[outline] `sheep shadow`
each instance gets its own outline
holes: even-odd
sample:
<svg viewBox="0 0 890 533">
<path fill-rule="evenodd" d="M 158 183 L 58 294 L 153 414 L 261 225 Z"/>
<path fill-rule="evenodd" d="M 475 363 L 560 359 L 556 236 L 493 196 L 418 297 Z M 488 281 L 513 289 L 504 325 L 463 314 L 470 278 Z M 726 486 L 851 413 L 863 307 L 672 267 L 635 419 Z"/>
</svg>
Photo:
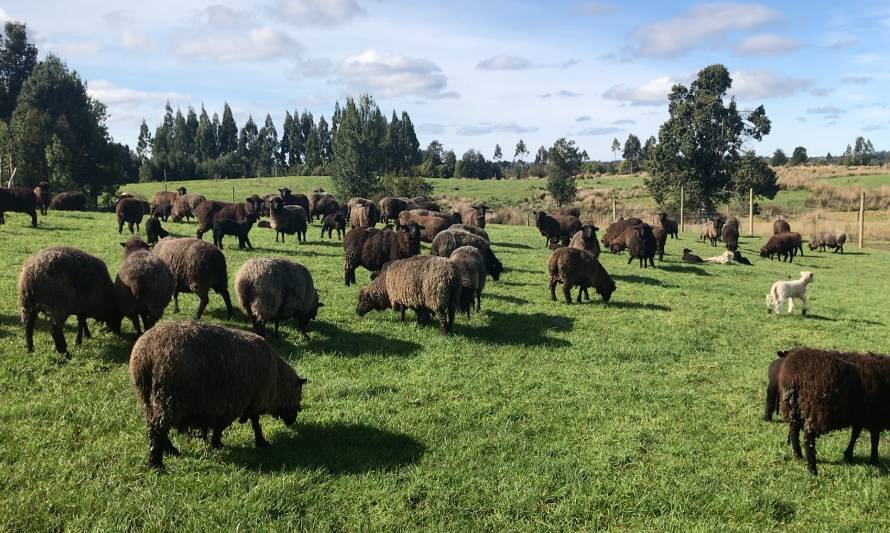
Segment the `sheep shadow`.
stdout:
<svg viewBox="0 0 890 533">
<path fill-rule="evenodd" d="M 321 340 L 313 340 L 311 344 L 314 351 L 331 352 L 347 357 L 361 356 L 367 353 L 378 353 L 390 356 L 411 356 L 420 352 L 423 346 L 414 342 L 406 341 L 367 332 L 347 331 L 330 322 L 315 321 L 310 324 L 309 333 L 311 339 L 314 333 L 321 336 Z"/>
<path fill-rule="evenodd" d="M 377 428 L 363 424 L 333 423 L 302 423 L 298 420 L 293 430 L 280 431 L 268 436 L 271 446 L 266 449 L 259 449 L 252 445 L 225 447 L 225 459 L 252 470 L 266 472 L 322 469 L 333 475 L 363 474 L 371 472 L 390 471 L 417 463 L 426 451 L 426 447 L 411 436 Z"/>
<path fill-rule="evenodd" d="M 866 319 L 844 319 L 832 318 L 820 315 L 808 314 L 802 318 L 820 321 L 824 321 L 835 322 L 841 321 L 853 323 L 857 324 L 876 325 L 884 325 L 884 323 Z"/>
<path fill-rule="evenodd" d="M 328 247 L 334 247 L 343 248 L 343 241 L 334 239 L 329 240 L 327 239 L 321 239 L 317 240 L 308 242 L 308 244 L 325 246 Z"/>
<path fill-rule="evenodd" d="M 871 463 L 870 458 L 866 455 L 853 456 L 849 461 L 843 458 L 826 460 L 817 458 L 817 465 L 821 464 L 837 466 L 865 466 L 874 469 L 882 476 L 890 475 L 890 466 L 886 460 L 880 458 L 877 465 Z"/>
<path fill-rule="evenodd" d="M 631 283 L 636 283 L 654 286 L 665 287 L 673 287 L 673 285 L 667 285 L 662 281 L 654 278 L 632 274 L 626 275 L 612 275 L 613 279 L 624 282 Z"/>
<path fill-rule="evenodd" d="M 503 248 L 522 249 L 534 249 L 533 247 L 528 245 L 517 243 L 492 243 L 493 247 Z"/>
<path fill-rule="evenodd" d="M 660 269 L 668 272 L 687 273 L 693 274 L 699 276 L 712 276 L 712 274 L 705 270 L 699 267 L 690 265 L 688 266 L 674 264 L 670 265 L 662 265 L 659 267 Z"/>
<path fill-rule="evenodd" d="M 538 313 L 529 314 L 515 313 L 502 313 L 490 310 L 486 312 L 489 318 L 488 324 L 483 326 L 461 326 L 458 330 L 458 334 L 466 337 L 501 345 L 563 347 L 570 346 L 569 342 L 563 339 L 549 336 L 548 332 L 562 333 L 572 331 L 574 323 L 574 318 Z"/>
<path fill-rule="evenodd" d="M 654 311 L 672 311 L 671 307 L 659 304 L 624 301 L 611 301 L 607 306 L 623 309 L 636 309 Z"/>
<path fill-rule="evenodd" d="M 507 295 L 503 295 L 491 293 L 487 293 L 483 294 L 483 299 L 489 298 L 499 300 L 508 303 L 518 305 L 522 305 L 527 304 L 530 302 L 525 299 L 513 296 Z"/>
</svg>

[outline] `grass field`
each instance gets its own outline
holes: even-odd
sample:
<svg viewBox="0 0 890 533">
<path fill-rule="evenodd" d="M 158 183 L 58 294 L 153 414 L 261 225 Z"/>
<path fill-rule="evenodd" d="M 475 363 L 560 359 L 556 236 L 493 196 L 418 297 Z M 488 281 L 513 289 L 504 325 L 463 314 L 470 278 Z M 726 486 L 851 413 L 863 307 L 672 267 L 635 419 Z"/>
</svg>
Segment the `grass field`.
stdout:
<svg viewBox="0 0 890 533">
<path fill-rule="evenodd" d="M 276 244 L 270 231 L 253 229 L 254 253 L 225 249 L 231 276 L 247 258 L 269 254 L 290 257 L 310 267 L 325 305 L 304 341 L 290 325 L 272 343 L 310 383 L 304 388 L 304 410 L 293 430 L 266 416 L 263 421 L 270 450 L 255 449 L 249 425 L 234 425 L 224 435 L 224 449 L 212 452 L 201 440 L 172 435 L 184 455 L 168 459 L 164 475 L 146 469 L 147 434 L 128 380 L 127 360 L 135 336 L 127 323 L 122 338 L 98 330 L 64 362 L 54 353 L 46 322 L 39 322 L 34 355 L 25 354 L 16 301 L 16 275 L 27 254 L 63 242 L 100 255 L 115 272 L 121 253 L 111 214 L 53 212 L 32 230 L 23 215 L 9 214 L 0 237 L 0 531 L 171 529 L 445 530 L 752 529 L 883 529 L 889 527 L 890 447 L 885 436 L 880 469 L 865 463 L 868 439 L 860 439 L 855 465 L 840 463 L 849 433 L 836 433 L 818 440 L 820 477 L 813 479 L 785 444 L 785 425 L 761 422 L 767 367 L 777 350 L 799 345 L 890 352 L 886 307 L 890 292 L 890 253 L 850 248 L 846 255 L 810 254 L 792 265 L 756 258 L 761 239 L 743 239 L 742 248 L 756 266 L 690 266 L 677 262 L 684 245 L 704 256 L 720 251 L 696 242 L 690 232 L 668 242 L 668 255 L 658 268 L 641 270 L 621 256 L 605 255 L 602 262 L 619 284 L 611 302 L 570 305 L 549 301 L 544 270 L 548 253 L 533 227 L 490 226 L 494 249 L 507 268 L 500 281 L 487 285 L 481 315 L 458 319 L 454 337 L 440 338 L 437 328 L 399 322 L 394 312 L 355 316 L 355 288 L 342 285 L 342 250 L 338 242 L 319 242 L 313 225 L 308 245 Z M 810 316 L 767 317 L 763 298 L 772 281 L 797 277 L 802 268 L 814 271 Z M 212 294 L 206 320 L 247 328 L 242 318 L 226 321 L 221 298 Z M 167 310 L 166 320 L 191 316 L 198 299 L 183 294 L 180 317 Z M 180 235 L 192 234 L 194 225 L 169 223 L 167 228 Z M 368 282 L 368 272 L 358 271 L 359 285 Z M 73 318 L 65 333 L 73 346 Z"/>
</svg>

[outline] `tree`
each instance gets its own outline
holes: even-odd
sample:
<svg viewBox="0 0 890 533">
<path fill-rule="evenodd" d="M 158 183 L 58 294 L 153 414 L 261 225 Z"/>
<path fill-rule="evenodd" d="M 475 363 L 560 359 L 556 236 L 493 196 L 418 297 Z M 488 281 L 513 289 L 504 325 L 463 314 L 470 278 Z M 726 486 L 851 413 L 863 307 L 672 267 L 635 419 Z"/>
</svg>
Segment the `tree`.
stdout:
<svg viewBox="0 0 890 533">
<path fill-rule="evenodd" d="M 806 149 L 801 146 L 797 146 L 793 151 L 790 163 L 793 166 L 798 166 L 803 164 L 807 162 L 808 158 Z"/>
<path fill-rule="evenodd" d="M 678 84 L 674 86 L 669 96 L 669 118 L 660 127 L 654 158 L 650 159 L 650 177 L 646 179 L 646 186 L 659 205 L 670 199 L 679 200 L 680 189 L 683 188 L 690 205 L 711 212 L 715 204 L 726 202 L 733 192 L 732 179 L 738 173 L 742 157 L 739 150 L 748 139 L 760 140 L 770 132 L 771 124 L 762 105 L 747 113 L 740 112 L 733 97 L 724 103 L 724 97 L 733 84 L 727 68 L 720 64 L 710 66 L 699 72 L 696 80 L 688 87 Z"/>
<path fill-rule="evenodd" d="M 401 142 L 401 123 L 394 109 L 391 119 L 387 127 L 387 132 L 385 146 L 386 170 L 392 172 L 398 172 L 402 170 L 400 163 L 400 159 L 402 159 L 401 151 L 402 147 Z"/>
<path fill-rule="evenodd" d="M 373 99 L 368 95 L 363 95 L 357 104 L 353 98 L 348 98 L 339 118 L 337 131 L 333 138 L 334 151 L 332 180 L 340 196 L 344 198 L 371 196 L 379 188 L 380 154 L 386 130 L 385 119 Z"/>
<path fill-rule="evenodd" d="M 583 156 L 576 146 L 574 141 L 570 141 L 560 137 L 548 151 L 549 171 L 547 181 L 548 190 L 559 205 L 563 205 L 574 200 L 577 190 L 574 176 L 580 171 Z"/>
<path fill-rule="evenodd" d="M 514 159 L 518 159 L 521 163 L 524 158 L 529 152 L 523 139 L 521 139 L 517 142 L 514 154 Z"/>
<path fill-rule="evenodd" d="M 264 122 L 264 126 L 259 130 L 257 140 L 257 165 L 258 175 L 267 176 L 273 175 L 273 168 L 277 166 L 278 140 L 278 134 L 270 115 L 268 113 Z"/>
<path fill-rule="evenodd" d="M 493 157 L 494 161 L 499 162 L 502 160 L 503 156 L 502 150 L 498 143 L 496 145 L 494 150 Z"/>
<path fill-rule="evenodd" d="M 446 178 L 451 178 L 455 176 L 457 163 L 456 155 L 453 150 L 448 150 L 445 154 L 442 166 L 441 177 Z"/>
<path fill-rule="evenodd" d="M 621 149 L 621 145 L 620 141 L 616 138 L 613 138 L 613 140 L 611 144 L 611 150 L 613 154 L 613 160 L 617 160 L 617 154 Z"/>
<path fill-rule="evenodd" d="M 401 157 L 400 164 L 400 170 L 405 174 L 411 174 L 415 166 L 420 163 L 420 144 L 417 138 L 414 126 L 407 112 L 403 111 L 401 115 L 400 150 Z"/>
<path fill-rule="evenodd" d="M 26 25 L 18 22 L 7 21 L 4 28 L 4 36 L 0 37 L 0 119 L 8 123 L 14 111 L 19 93 L 24 83 L 37 65 L 37 59 L 38 51 L 35 45 L 28 41 Z"/>
<path fill-rule="evenodd" d="M 146 121 L 144 117 L 140 126 L 140 130 L 137 141 L 137 154 L 142 160 L 149 158 L 151 154 L 151 148 L 152 138 Z"/>
<path fill-rule="evenodd" d="M 788 159 L 786 155 L 782 149 L 776 149 L 771 159 L 771 166 L 783 166 L 788 163 Z"/>
<path fill-rule="evenodd" d="M 445 154 L 443 145 L 438 140 L 432 140 L 423 153 L 423 157 L 421 165 L 421 175 L 429 177 L 443 177 L 441 173 L 444 162 Z"/>
<path fill-rule="evenodd" d="M 546 166 L 548 162 L 548 151 L 543 145 L 538 148 L 534 162 L 535 165 Z"/>
<path fill-rule="evenodd" d="M 657 140 L 654 136 L 650 136 L 645 143 L 642 150 L 643 166 L 648 169 L 650 160 L 654 156 L 655 148 L 657 144 Z"/>
<path fill-rule="evenodd" d="M 319 141 L 321 161 L 325 165 L 331 161 L 333 153 L 332 139 L 328 124 L 323 115 L 319 119 L 317 126 L 317 132 Z"/>
<path fill-rule="evenodd" d="M 216 149 L 216 136 L 214 126 L 210 119 L 206 110 L 202 104 L 195 135 L 195 153 L 197 160 L 201 162 L 211 160 L 217 158 Z"/>
<path fill-rule="evenodd" d="M 258 147 L 257 143 L 259 132 L 256 124 L 250 115 L 247 121 L 241 130 L 238 139 L 238 147 L 237 152 L 240 157 L 244 171 L 249 175 L 256 175 L 258 160 Z"/>
<path fill-rule="evenodd" d="M 774 198 L 779 189 L 779 187 L 775 173 L 763 158 L 757 156 L 754 151 L 746 151 L 740 161 L 731 180 L 731 191 L 736 200 L 743 202 L 747 201 L 750 189 L 753 189 L 754 195 L 759 197 Z"/>
<path fill-rule="evenodd" d="M 627 139 L 625 142 L 622 156 L 631 174 L 639 167 L 639 164 L 643 158 L 643 150 L 639 138 L 633 134 L 629 134 Z"/>
<path fill-rule="evenodd" d="M 310 174 L 314 172 L 316 168 L 320 166 L 323 161 L 322 152 L 322 148 L 317 127 L 313 121 L 308 133 L 305 138 L 304 174 Z"/>
<path fill-rule="evenodd" d="M 825 162 L 828 164 L 832 164 L 834 159 L 831 153 L 829 152 L 828 152 L 825 158 Z"/>
<path fill-rule="evenodd" d="M 236 151 L 238 147 L 238 127 L 234 120 L 232 111 L 228 104 L 229 103 L 225 103 L 218 137 L 219 151 L 220 155 L 224 155 L 232 153 Z"/>
</svg>

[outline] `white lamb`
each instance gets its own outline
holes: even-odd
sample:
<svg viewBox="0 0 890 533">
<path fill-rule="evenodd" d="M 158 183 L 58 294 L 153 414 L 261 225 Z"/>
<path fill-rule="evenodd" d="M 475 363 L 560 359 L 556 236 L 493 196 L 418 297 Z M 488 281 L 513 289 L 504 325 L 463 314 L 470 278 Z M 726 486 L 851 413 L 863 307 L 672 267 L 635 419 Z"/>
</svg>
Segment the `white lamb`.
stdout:
<svg viewBox="0 0 890 533">
<path fill-rule="evenodd" d="M 808 271 L 803 271 L 799 280 L 791 281 L 778 281 L 773 284 L 766 298 L 768 313 L 774 310 L 776 315 L 780 315 L 780 308 L 784 301 L 788 299 L 788 314 L 792 313 L 794 308 L 794 298 L 800 299 L 802 310 L 801 308 L 802 315 L 806 315 L 807 305 L 806 291 L 807 285 L 813 281 L 813 274 Z"/>
</svg>

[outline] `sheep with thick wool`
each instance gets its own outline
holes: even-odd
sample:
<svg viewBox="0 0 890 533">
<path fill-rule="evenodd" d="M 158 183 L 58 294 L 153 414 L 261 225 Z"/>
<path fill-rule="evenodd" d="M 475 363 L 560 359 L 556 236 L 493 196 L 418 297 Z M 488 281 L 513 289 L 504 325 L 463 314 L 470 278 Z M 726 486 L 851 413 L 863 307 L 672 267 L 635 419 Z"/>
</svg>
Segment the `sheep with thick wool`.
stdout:
<svg viewBox="0 0 890 533">
<path fill-rule="evenodd" d="M 478 248 L 471 246 L 462 246 L 455 249 L 448 258 L 459 267 L 462 275 L 462 289 L 460 303 L 460 309 L 465 312 L 468 318 L 475 302 L 475 311 L 481 311 L 481 295 L 486 283 L 487 271 L 484 255 Z"/>
<path fill-rule="evenodd" d="M 137 237 L 131 237 L 126 243 L 122 243 L 124 250 L 124 259 L 119 268 L 114 284 L 116 301 L 120 312 L 131 321 L 138 335 L 141 335 L 140 318 L 146 331 L 153 327 L 162 316 L 173 295 L 174 283 L 173 274 L 164 261 L 150 252 L 148 244 Z"/>
<path fill-rule="evenodd" d="M 153 249 L 153 253 L 165 261 L 174 276 L 175 285 L 173 295 L 175 312 L 179 312 L 178 296 L 180 292 L 197 294 L 200 302 L 195 318 L 199 320 L 209 302 L 209 293 L 211 289 L 218 293 L 224 300 L 229 318 L 233 317 L 234 313 L 228 289 L 228 281 L 226 260 L 222 251 L 211 243 L 192 238 L 168 238 L 160 241 Z"/>
<path fill-rule="evenodd" d="M 806 315 L 807 309 L 807 302 L 806 291 L 808 284 L 813 281 L 813 276 L 812 272 L 802 270 L 800 279 L 792 281 L 778 281 L 774 283 L 766 297 L 767 309 L 769 313 L 774 311 L 776 315 L 780 315 L 780 308 L 785 301 L 788 300 L 788 314 L 792 314 L 794 307 L 794 299 L 797 298 L 801 303 L 801 311 L 802 315 Z"/>
<path fill-rule="evenodd" d="M 266 337 L 266 324 L 274 322 L 274 333 L 279 334 L 279 322 L 294 318 L 303 336 L 307 337 L 307 328 L 310 321 L 316 318 L 319 307 L 324 306 L 319 301 L 318 291 L 315 289 L 312 276 L 306 267 L 301 264 L 281 258 L 264 257 L 249 260 L 242 265 L 235 277 L 235 286 L 241 308 L 251 321 L 255 332 L 262 336 Z"/>
<path fill-rule="evenodd" d="M 503 269 L 503 265 L 494 253 L 489 242 L 483 238 L 466 230 L 459 230 L 450 228 L 438 234 L 431 245 L 431 254 L 442 257 L 449 257 L 458 248 L 464 246 L 472 246 L 478 249 L 482 254 L 484 258 L 487 272 L 491 276 L 494 281 L 498 281 Z"/>
<path fill-rule="evenodd" d="M 571 304 L 571 289 L 578 285 L 579 291 L 576 302 L 581 303 L 582 292 L 587 300 L 590 300 L 587 290 L 590 286 L 595 288 L 605 302 L 608 302 L 616 287 L 613 280 L 595 257 L 586 251 L 568 247 L 560 247 L 549 256 L 547 269 L 549 277 L 549 284 L 550 294 L 553 301 L 557 300 L 555 290 L 557 284 L 562 282 L 564 295 L 567 304 Z"/>
</svg>

